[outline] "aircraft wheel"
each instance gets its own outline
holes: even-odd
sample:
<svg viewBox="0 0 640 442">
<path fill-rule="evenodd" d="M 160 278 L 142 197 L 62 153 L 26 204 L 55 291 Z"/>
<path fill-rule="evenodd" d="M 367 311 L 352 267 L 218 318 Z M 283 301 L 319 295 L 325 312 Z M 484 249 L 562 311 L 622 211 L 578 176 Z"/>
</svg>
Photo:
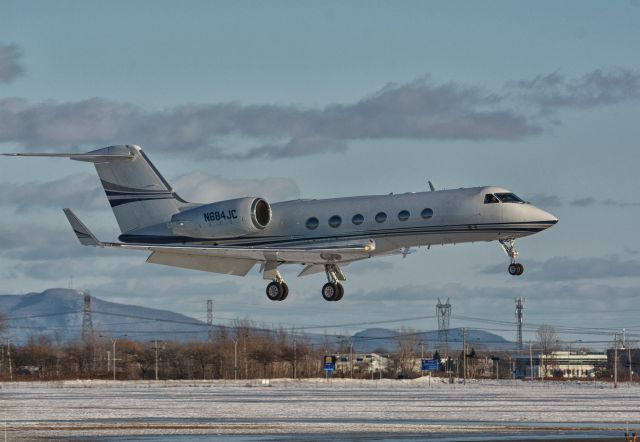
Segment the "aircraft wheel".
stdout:
<svg viewBox="0 0 640 442">
<path fill-rule="evenodd" d="M 322 294 L 323 298 L 327 301 L 334 301 L 339 294 L 338 284 L 329 282 L 322 287 Z"/>
<path fill-rule="evenodd" d="M 281 295 L 278 301 L 282 301 L 286 299 L 289 293 L 289 289 L 287 284 L 284 282 L 282 282 L 281 285 L 283 290 Z"/>
<path fill-rule="evenodd" d="M 336 283 L 336 285 L 338 289 L 338 295 L 334 300 L 334 301 L 338 301 L 342 299 L 344 295 L 344 288 L 342 284 L 338 283 Z"/>
<path fill-rule="evenodd" d="M 508 270 L 509 274 L 514 276 L 518 276 L 523 274 L 524 270 L 524 266 L 522 264 L 518 263 L 514 263 L 509 265 Z"/>
<path fill-rule="evenodd" d="M 274 281 L 267 285 L 266 294 L 269 299 L 273 301 L 277 301 L 281 300 L 281 298 L 284 292 L 284 288 L 282 284 Z"/>
</svg>

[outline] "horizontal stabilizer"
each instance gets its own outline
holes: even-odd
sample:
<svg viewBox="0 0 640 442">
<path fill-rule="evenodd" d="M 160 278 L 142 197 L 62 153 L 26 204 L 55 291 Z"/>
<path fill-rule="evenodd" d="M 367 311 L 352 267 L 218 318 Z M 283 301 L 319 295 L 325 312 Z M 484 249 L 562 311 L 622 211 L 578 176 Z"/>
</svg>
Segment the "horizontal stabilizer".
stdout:
<svg viewBox="0 0 640 442">
<path fill-rule="evenodd" d="M 64 212 L 71 226 L 79 240 L 82 245 L 91 246 L 103 246 L 103 243 L 98 240 L 95 236 L 79 219 L 73 212 L 71 209 L 65 207 Z"/>
<path fill-rule="evenodd" d="M 69 158 L 73 160 L 93 162 L 100 162 L 101 160 L 120 159 L 133 159 L 133 154 L 129 152 L 129 153 L 77 153 L 5 153 L 0 155 L 6 156 L 23 157 L 56 157 Z"/>
</svg>

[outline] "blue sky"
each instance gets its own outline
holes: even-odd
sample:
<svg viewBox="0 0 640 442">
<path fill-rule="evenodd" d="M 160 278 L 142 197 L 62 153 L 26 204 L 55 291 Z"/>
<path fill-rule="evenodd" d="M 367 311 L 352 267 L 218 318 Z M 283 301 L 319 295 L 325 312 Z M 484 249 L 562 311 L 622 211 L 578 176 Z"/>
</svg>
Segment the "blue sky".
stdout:
<svg viewBox="0 0 640 442">
<path fill-rule="evenodd" d="M 496 244 L 462 245 L 418 251 L 405 259 L 393 257 L 347 267 L 347 294 L 338 307 L 320 299 L 321 276 L 295 279 L 297 267 L 286 271 L 293 294 L 285 303 L 269 304 L 257 271 L 245 279 L 145 265 L 143 255 L 86 250 L 76 243 L 59 208 L 71 206 L 106 240 L 117 237 L 116 225 L 89 165 L 66 161 L 0 159 L 0 257 L 1 293 L 19 293 L 72 284 L 102 298 L 170 309 L 202 318 L 206 299 L 213 298 L 219 319 L 237 317 L 287 325 L 334 324 L 434 314 L 436 298 L 452 297 L 453 326 L 485 327 L 513 339 L 514 333 L 497 326 L 455 319 L 456 315 L 513 321 L 515 296 L 526 296 L 525 321 L 570 327 L 639 328 L 640 242 L 637 235 L 640 91 L 640 1 L 595 2 L 407 2 L 35 2 L 3 1 L 0 5 L 0 151 L 87 150 L 119 143 L 138 143 L 183 196 L 200 202 L 256 192 L 273 200 L 296 197 L 324 197 L 423 190 L 429 178 L 440 188 L 494 184 L 506 187 L 561 218 L 555 228 L 519 242 L 525 273 L 518 281 L 506 275 L 506 258 Z M 393 324 L 421 329 L 436 328 L 436 319 Z M 572 335 L 579 340 L 607 340 L 606 335 Z M 327 328 L 330 333 L 354 330 Z"/>
</svg>

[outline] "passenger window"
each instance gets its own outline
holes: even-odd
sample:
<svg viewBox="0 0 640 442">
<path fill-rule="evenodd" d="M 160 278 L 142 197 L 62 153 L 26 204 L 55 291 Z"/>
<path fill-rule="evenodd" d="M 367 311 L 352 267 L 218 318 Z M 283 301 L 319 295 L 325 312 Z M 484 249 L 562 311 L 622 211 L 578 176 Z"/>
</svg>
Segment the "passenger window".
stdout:
<svg viewBox="0 0 640 442">
<path fill-rule="evenodd" d="M 340 226 L 342 221 L 340 216 L 336 215 L 334 215 L 329 219 L 328 223 L 332 228 L 336 228 Z"/>
<path fill-rule="evenodd" d="M 485 196 L 484 203 L 486 204 L 495 203 L 499 203 L 499 201 L 497 197 L 495 195 L 491 194 L 486 194 Z"/>
<path fill-rule="evenodd" d="M 432 218 L 433 214 L 433 210 L 430 208 L 425 208 L 421 213 L 421 217 L 426 220 Z"/>
<path fill-rule="evenodd" d="M 364 221 L 364 216 L 361 214 L 355 214 L 352 219 L 352 223 L 355 225 L 359 225 L 363 223 Z"/>
<path fill-rule="evenodd" d="M 306 222 L 306 227 L 311 230 L 312 230 L 316 229 L 319 225 L 319 221 L 318 218 L 314 217 L 310 217 Z"/>
<path fill-rule="evenodd" d="M 387 217 L 386 213 L 382 212 L 380 212 L 376 214 L 375 218 L 376 222 L 381 223 L 385 222 Z"/>
<path fill-rule="evenodd" d="M 406 210 L 403 210 L 398 213 L 398 218 L 400 221 L 404 221 L 408 220 L 410 216 L 410 212 Z"/>
</svg>

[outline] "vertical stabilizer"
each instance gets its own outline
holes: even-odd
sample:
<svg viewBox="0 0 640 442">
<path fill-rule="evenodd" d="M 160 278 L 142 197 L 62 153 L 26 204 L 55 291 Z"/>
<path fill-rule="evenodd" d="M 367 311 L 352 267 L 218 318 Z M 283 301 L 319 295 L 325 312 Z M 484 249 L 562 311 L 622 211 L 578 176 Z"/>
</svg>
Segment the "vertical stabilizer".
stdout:
<svg viewBox="0 0 640 442">
<path fill-rule="evenodd" d="M 146 156 L 140 147 L 133 145 L 122 145 L 103 148 L 71 159 L 82 161 L 93 162 L 122 233 L 141 228 L 170 221 L 171 217 L 183 206 L 187 203 L 179 197 Z"/>
</svg>

